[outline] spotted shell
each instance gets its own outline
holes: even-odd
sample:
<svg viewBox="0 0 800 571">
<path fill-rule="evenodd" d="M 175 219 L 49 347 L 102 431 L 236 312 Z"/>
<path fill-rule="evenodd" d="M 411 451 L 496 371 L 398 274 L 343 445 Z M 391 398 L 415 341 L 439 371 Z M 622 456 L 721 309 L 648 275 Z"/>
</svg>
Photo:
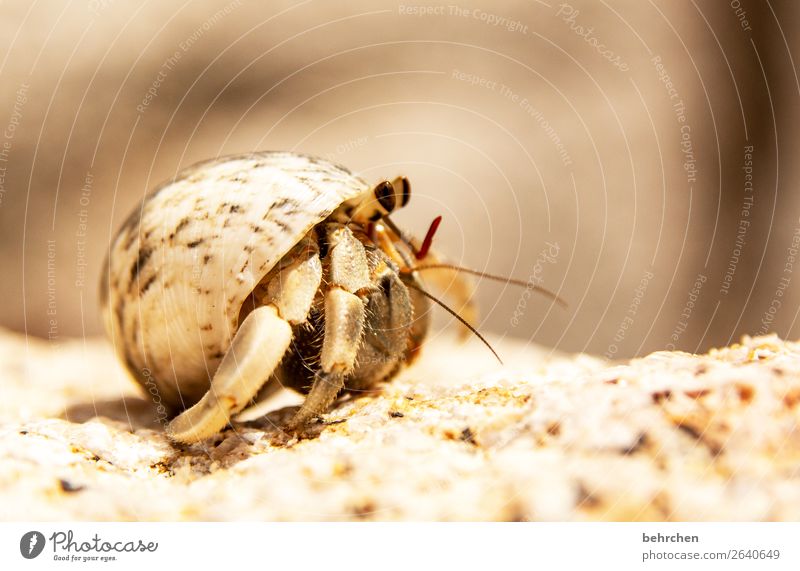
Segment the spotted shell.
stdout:
<svg viewBox="0 0 800 571">
<path fill-rule="evenodd" d="M 286 152 L 261 152 L 246 155 L 230 156 L 199 163 L 180 172 L 175 179 L 156 188 L 130 216 L 112 242 L 101 280 L 100 296 L 106 330 L 134 377 L 167 407 L 185 408 L 201 398 L 237 330 L 241 306 L 260 281 L 300 239 L 344 202 L 369 190 L 367 183 L 344 168 L 318 158 Z"/>
</svg>

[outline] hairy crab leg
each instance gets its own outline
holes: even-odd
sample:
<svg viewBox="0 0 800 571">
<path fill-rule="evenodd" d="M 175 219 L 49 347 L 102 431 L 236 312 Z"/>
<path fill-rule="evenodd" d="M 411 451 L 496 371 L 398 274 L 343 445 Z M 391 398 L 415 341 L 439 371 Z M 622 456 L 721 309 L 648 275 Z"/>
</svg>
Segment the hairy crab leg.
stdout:
<svg viewBox="0 0 800 571">
<path fill-rule="evenodd" d="M 363 330 L 365 315 L 363 301 L 356 295 L 334 287 L 326 294 L 325 305 L 325 333 L 322 350 L 320 371 L 316 373 L 311 389 L 301 407 L 286 426 L 287 431 L 295 431 L 305 425 L 315 417 L 326 412 L 344 387 L 345 378 L 353 370 Z"/>
<path fill-rule="evenodd" d="M 363 336 L 365 319 L 365 303 L 363 298 L 375 288 L 371 283 L 368 263 L 365 249 L 348 227 L 338 224 L 330 224 L 326 229 L 326 240 L 330 247 L 330 263 L 326 277 L 329 289 L 325 296 L 325 330 L 320 358 L 320 371 L 316 374 L 310 390 L 302 406 L 286 426 L 287 431 L 296 431 L 313 418 L 326 412 L 344 386 L 345 378 L 352 373 Z"/>
</svg>

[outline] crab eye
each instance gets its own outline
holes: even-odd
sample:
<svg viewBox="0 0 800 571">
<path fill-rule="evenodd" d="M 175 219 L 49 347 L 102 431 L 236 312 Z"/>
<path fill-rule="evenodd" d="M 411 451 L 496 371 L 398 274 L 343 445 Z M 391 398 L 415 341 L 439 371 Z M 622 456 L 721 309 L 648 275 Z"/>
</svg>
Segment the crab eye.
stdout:
<svg viewBox="0 0 800 571">
<path fill-rule="evenodd" d="M 396 200 L 393 186 L 389 181 L 385 181 L 376 187 L 374 191 L 375 197 L 381 206 L 389 213 L 393 211 L 396 205 Z"/>
</svg>

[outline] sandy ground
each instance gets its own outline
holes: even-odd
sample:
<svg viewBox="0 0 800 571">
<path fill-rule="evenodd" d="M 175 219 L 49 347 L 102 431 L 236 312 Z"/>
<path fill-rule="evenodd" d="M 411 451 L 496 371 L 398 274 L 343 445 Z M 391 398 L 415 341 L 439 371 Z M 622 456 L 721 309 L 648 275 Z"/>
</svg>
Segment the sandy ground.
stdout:
<svg viewBox="0 0 800 571">
<path fill-rule="evenodd" d="M 213 439 L 191 446 L 174 446 L 164 435 L 149 402 L 119 366 L 105 340 L 61 342 L 58 347 L 0 330 L 0 519 L 9 520 L 800 520 L 800 414 L 800 345 L 772 337 L 744 338 L 741 344 L 700 356 L 662 352 L 628 363 L 610 363 L 587 356 L 564 356 L 514 342 L 493 340 L 506 364 L 500 367 L 479 344 L 461 345 L 444 336 L 429 342 L 421 359 L 381 391 L 343 400 L 314 430 L 316 437 L 285 443 L 277 426 L 289 416 L 298 397 L 283 393 L 265 407 L 271 414 L 238 423 Z"/>
</svg>

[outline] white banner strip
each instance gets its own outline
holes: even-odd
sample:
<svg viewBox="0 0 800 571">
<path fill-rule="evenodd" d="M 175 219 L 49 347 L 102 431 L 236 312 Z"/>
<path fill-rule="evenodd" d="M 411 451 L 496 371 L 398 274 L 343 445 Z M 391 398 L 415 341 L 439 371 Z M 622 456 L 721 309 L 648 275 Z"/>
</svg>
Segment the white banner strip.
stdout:
<svg viewBox="0 0 800 571">
<path fill-rule="evenodd" d="M 606 524 L 578 523 L 242 523 L 44 523 L 0 523 L 0 569 L 76 569 L 89 567 L 109 570 L 163 568 L 187 569 L 194 564 L 203 569 L 271 569 L 368 570 L 451 569 L 462 570 L 527 569 L 554 569 L 580 565 L 587 569 L 758 569 L 769 570 L 800 569 L 800 523 L 708 523 L 670 524 L 628 523 Z"/>
</svg>

